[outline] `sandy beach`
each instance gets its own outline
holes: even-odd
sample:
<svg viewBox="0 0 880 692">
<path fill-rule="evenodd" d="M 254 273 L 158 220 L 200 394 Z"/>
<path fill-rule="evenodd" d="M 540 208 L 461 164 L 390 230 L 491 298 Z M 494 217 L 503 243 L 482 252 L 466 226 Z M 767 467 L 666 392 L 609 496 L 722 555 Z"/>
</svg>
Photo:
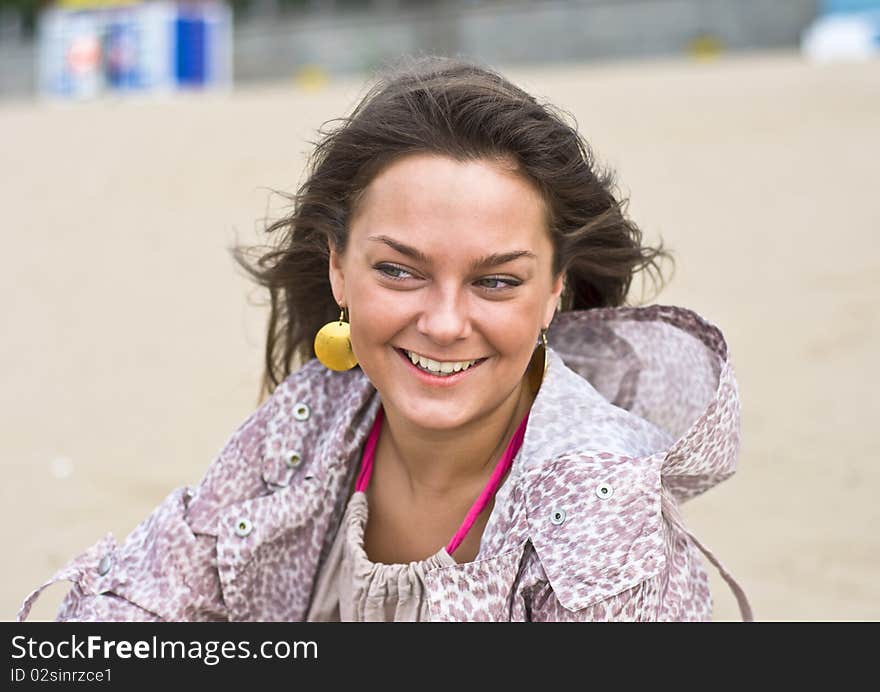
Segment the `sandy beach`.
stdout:
<svg viewBox="0 0 880 692">
<path fill-rule="evenodd" d="M 364 79 L 354 77 L 311 90 L 291 82 L 216 94 L 74 104 L 0 103 L 0 197 L 7 259 L 0 275 L 2 302 L 0 455 L 7 569 L 0 593 L 0 619 L 13 619 L 23 597 L 71 558 L 111 531 L 121 541 L 175 486 L 196 483 L 233 430 L 256 408 L 267 312 L 260 293 L 232 263 L 228 247 L 257 240 L 264 217 L 279 214 L 283 201 L 268 191 L 296 189 L 315 132 L 324 121 L 347 113 L 366 89 Z M 724 57 L 710 62 L 676 60 L 504 70 L 516 83 L 572 113 L 601 161 L 615 168 L 632 216 L 652 243 L 661 240 L 675 255 L 677 268 L 667 288 L 648 302 L 687 306 L 720 327 L 727 338 L 742 397 L 743 442 L 737 475 L 681 508 L 690 528 L 741 582 L 759 620 L 880 620 L 880 443 L 874 427 L 880 415 L 872 353 L 880 352 L 880 277 L 878 179 L 880 144 L 880 61 L 815 67 L 792 52 Z M 717 620 L 738 620 L 737 602 L 715 568 L 708 566 Z M 47 589 L 30 619 L 51 619 L 68 585 Z M 638 286 L 629 300 L 640 304 Z"/>
</svg>

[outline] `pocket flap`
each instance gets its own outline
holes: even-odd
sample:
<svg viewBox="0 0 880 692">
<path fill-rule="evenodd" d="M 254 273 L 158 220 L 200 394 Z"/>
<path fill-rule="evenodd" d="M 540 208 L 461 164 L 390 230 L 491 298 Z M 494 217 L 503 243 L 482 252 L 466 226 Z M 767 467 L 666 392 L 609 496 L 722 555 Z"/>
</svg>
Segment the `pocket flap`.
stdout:
<svg viewBox="0 0 880 692">
<path fill-rule="evenodd" d="M 537 470 L 538 476 L 526 483 L 526 504 L 530 537 L 555 595 L 563 606 L 570 610 L 579 610 L 630 588 L 662 571 L 666 564 L 660 494 L 662 453 L 644 457 L 633 457 L 605 452 L 568 454 Z"/>
</svg>

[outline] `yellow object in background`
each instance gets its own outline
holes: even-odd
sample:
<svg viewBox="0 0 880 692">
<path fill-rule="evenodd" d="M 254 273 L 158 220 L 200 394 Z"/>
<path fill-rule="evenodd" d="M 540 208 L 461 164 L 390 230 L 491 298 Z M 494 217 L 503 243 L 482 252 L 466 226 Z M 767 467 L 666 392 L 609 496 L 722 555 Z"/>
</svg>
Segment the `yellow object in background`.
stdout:
<svg viewBox="0 0 880 692">
<path fill-rule="evenodd" d="M 320 66 L 316 65 L 307 65 L 295 72 L 294 81 L 297 86 L 308 91 L 317 91 L 327 86 L 329 82 L 329 76 L 326 70 Z"/>
<path fill-rule="evenodd" d="M 724 49 L 724 45 L 720 38 L 712 34 L 707 33 L 703 33 L 696 36 L 687 43 L 686 50 L 687 54 L 692 58 L 700 60 L 709 60 L 714 59 L 720 56 Z"/>
</svg>

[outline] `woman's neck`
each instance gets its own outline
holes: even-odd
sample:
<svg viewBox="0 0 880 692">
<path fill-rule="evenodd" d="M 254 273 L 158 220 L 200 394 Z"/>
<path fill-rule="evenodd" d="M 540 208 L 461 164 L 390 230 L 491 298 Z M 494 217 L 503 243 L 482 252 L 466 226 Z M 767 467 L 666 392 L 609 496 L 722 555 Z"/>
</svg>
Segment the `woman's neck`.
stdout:
<svg viewBox="0 0 880 692">
<path fill-rule="evenodd" d="M 533 397 L 529 387 L 522 382 L 502 404 L 487 415 L 453 430 L 436 431 L 413 427 L 392 406 L 384 406 L 385 416 L 376 455 L 400 467 L 409 482 L 413 497 L 429 501 L 443 498 L 486 481 L 509 442 L 519 423 L 531 405 Z"/>
</svg>

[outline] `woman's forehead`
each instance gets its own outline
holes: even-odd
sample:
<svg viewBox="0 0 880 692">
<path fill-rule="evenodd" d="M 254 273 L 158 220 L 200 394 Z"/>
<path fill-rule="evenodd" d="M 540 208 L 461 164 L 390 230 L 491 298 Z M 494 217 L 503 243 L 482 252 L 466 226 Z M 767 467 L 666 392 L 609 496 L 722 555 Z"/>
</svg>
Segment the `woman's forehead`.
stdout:
<svg viewBox="0 0 880 692">
<path fill-rule="evenodd" d="M 359 202 L 350 230 L 358 243 L 366 243 L 368 238 L 379 235 L 418 247 L 424 252 L 433 247 L 450 243 L 482 251 L 507 252 L 522 249 L 541 252 L 549 241 L 543 200 L 534 185 L 507 166 L 488 160 L 459 161 L 434 154 L 409 155 L 387 166 L 369 184 Z"/>
</svg>

